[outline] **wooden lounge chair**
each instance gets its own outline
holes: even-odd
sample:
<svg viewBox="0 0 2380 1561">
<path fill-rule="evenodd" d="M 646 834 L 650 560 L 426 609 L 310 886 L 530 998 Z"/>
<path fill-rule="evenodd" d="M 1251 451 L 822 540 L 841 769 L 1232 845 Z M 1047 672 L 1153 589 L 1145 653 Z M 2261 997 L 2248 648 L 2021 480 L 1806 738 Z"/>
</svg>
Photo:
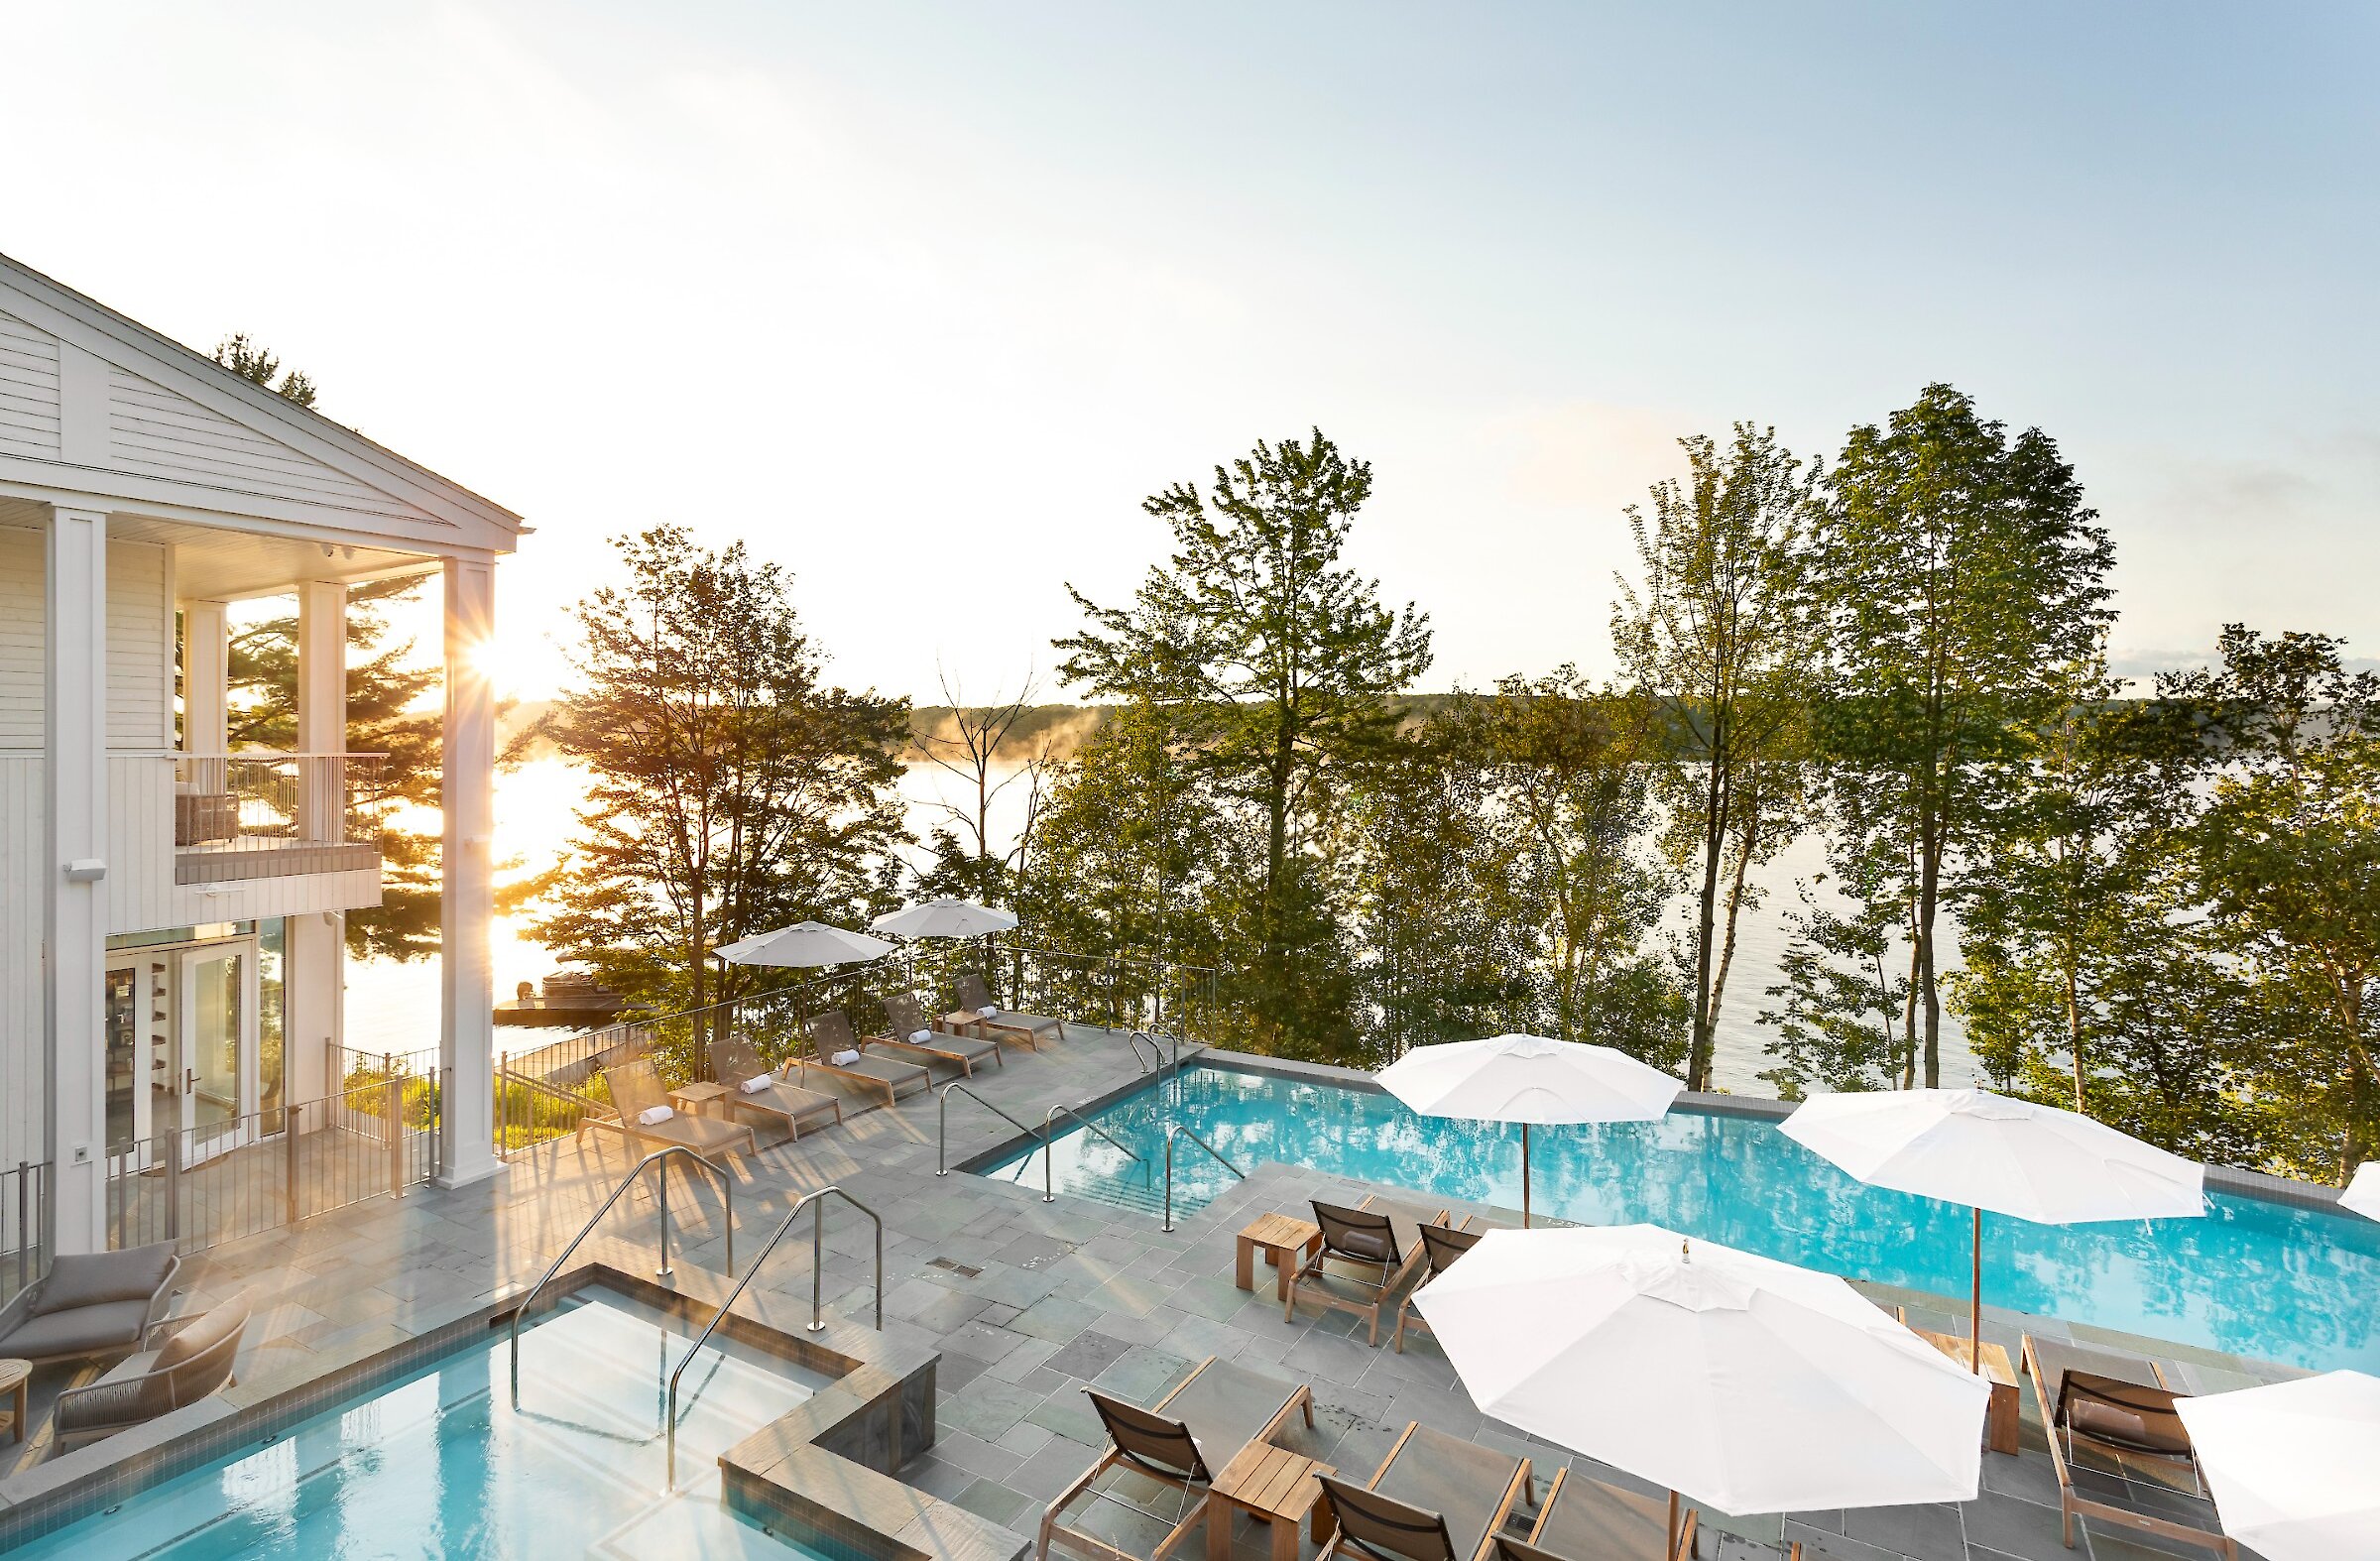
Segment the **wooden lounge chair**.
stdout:
<svg viewBox="0 0 2380 1561">
<path fill-rule="evenodd" d="M 1045 1509 L 1038 1530 L 1035 1561 L 1045 1561 L 1054 1545 L 1100 1561 L 1139 1561 L 1133 1556 L 1083 1530 L 1063 1526 L 1064 1508 L 1086 1493 L 1171 1524 L 1148 1561 L 1160 1561 L 1203 1517 L 1212 1522 L 1229 1520 L 1226 1514 L 1211 1509 L 1209 1490 L 1216 1476 L 1250 1445 L 1270 1440 L 1298 1409 L 1311 1427 L 1314 1417 L 1311 1388 L 1208 1357 L 1148 1410 L 1085 1388 L 1109 1435 L 1110 1447 L 1086 1473 L 1070 1485 Z M 1120 1467 L 1180 1493 L 1181 1499 L 1172 1514 L 1152 1513 L 1109 1490 L 1094 1490 L 1097 1481 Z"/>
<path fill-rule="evenodd" d="M 954 1065 L 971 1078 L 976 1063 L 987 1059 L 998 1061 L 1005 1069 L 1005 1055 L 995 1041 L 935 1029 L 912 995 L 901 994 L 882 1000 L 889 1030 L 888 1036 L 865 1043 L 872 1048 L 895 1050 L 926 1060 Z M 930 1037 L 919 1041 L 918 1035 Z"/>
<path fill-rule="evenodd" d="M 2229 1559 L 2238 1556 L 2236 1543 L 2223 1535 L 2184 1422 L 2172 1407 L 2176 1395 L 2155 1364 L 2146 1358 L 2027 1336 L 2022 1339 L 2023 1362 L 2040 1404 L 2060 1491 L 2064 1542 L 2074 1549 L 2076 1516 L 2172 1540 L 2204 1546 Z M 2203 1501 L 2211 1526 L 2197 1526 L 2182 1520 L 2173 1497 Z M 2157 1504 L 2126 1500 L 2127 1482 L 2138 1482 L 2160 1494 Z M 2096 1477 L 2079 1492 L 2075 1476 L 2078 1467 Z"/>
<path fill-rule="evenodd" d="M 712 1042 L 707 1049 L 716 1081 L 729 1087 L 731 1093 L 722 1097 L 734 1115 L 780 1123 L 788 1138 L 797 1141 L 805 1125 L 815 1132 L 818 1127 L 841 1124 L 841 1101 L 837 1097 L 791 1084 L 764 1063 L 749 1040 L 739 1035 Z M 751 1093 L 740 1088 L 745 1082 L 764 1075 L 772 1080 L 767 1088 Z"/>
<path fill-rule="evenodd" d="M 617 1112 L 617 1122 L 601 1125 L 616 1128 L 632 1141 L 682 1145 L 704 1155 L 725 1152 L 756 1152 L 758 1142 L 751 1127 L 672 1110 L 672 1116 L 652 1125 L 639 1120 L 646 1110 L 670 1105 L 651 1060 L 640 1058 L 611 1064 L 601 1070 Z"/>
<path fill-rule="evenodd" d="M 839 1009 L 812 1016 L 805 1021 L 815 1054 L 798 1060 L 805 1082 L 813 1068 L 867 1090 L 883 1092 L 885 1105 L 891 1106 L 906 1095 L 931 1088 L 931 1075 L 924 1066 L 872 1053 L 855 1037 L 848 1018 Z M 849 1063 L 835 1063 L 829 1059 L 847 1052 L 859 1053 Z"/>
<path fill-rule="evenodd" d="M 1314 1561 L 1346 1554 L 1368 1561 L 1485 1561 L 1516 1502 L 1531 1487 L 1530 1462 L 1426 1427 L 1411 1421 L 1371 1479 L 1361 1486 L 1335 1476 L 1321 1476 L 1323 1490 L 1336 1512 L 1339 1528 Z"/>
<path fill-rule="evenodd" d="M 168 1320 L 157 1328 L 166 1337 L 162 1347 L 130 1355 L 94 1383 L 66 1389 L 59 1395 L 52 1424 L 59 1447 L 124 1430 L 203 1399 L 231 1381 L 236 1358 L 251 1313 L 244 1294 L 236 1294 L 203 1314 Z"/>
<path fill-rule="evenodd" d="M 1419 1282 L 1398 1304 L 1396 1325 L 1392 1338 L 1393 1350 L 1402 1354 L 1403 1339 L 1408 1327 L 1423 1332 L 1431 1332 L 1427 1319 L 1413 1310 L 1413 1298 L 1488 1234 L 1485 1229 L 1472 1229 L 1468 1218 L 1460 1227 L 1426 1222 L 1419 1230 L 1425 1260 L 1426 1271 Z"/>
<path fill-rule="evenodd" d="M 1284 1321 L 1293 1321 L 1300 1300 L 1350 1312 L 1368 1321 L 1369 1343 L 1376 1348 L 1380 1322 L 1427 1260 L 1418 1229 L 1424 1224 L 1446 1224 L 1449 1211 L 1391 1202 L 1369 1195 L 1355 1209 L 1314 1200 L 1312 1204 L 1322 1243 L 1289 1283 L 1284 1303 Z"/>
<path fill-rule="evenodd" d="M 1674 1549 L 1669 1538 L 1676 1498 L 1665 1503 L 1661 1499 L 1627 1491 L 1565 1468 L 1557 1473 L 1526 1542 L 1499 1534 L 1494 1541 L 1499 1561 L 1689 1561 L 1695 1554 L 1699 1511 L 1688 1506 L 1678 1519 Z"/>
<path fill-rule="evenodd" d="M 1049 1035 L 1062 1042 L 1064 1038 L 1064 1021 L 1058 1019 L 997 1009 L 983 976 L 969 971 L 957 977 L 957 993 L 961 1009 L 977 1016 L 976 1023 L 990 1036 L 1006 1043 L 1019 1043 L 1036 1050 L 1043 1035 Z"/>
</svg>

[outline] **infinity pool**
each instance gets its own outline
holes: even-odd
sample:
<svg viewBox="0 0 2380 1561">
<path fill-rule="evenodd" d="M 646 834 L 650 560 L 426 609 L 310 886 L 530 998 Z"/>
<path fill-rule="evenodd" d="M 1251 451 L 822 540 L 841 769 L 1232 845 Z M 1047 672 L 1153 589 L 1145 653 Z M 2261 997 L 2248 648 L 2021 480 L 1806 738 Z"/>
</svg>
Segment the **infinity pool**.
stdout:
<svg viewBox="0 0 2380 1561">
<path fill-rule="evenodd" d="M 2306 1368 L 2380 1371 L 2380 1221 L 2213 1192 L 2205 1219 L 2054 1227 L 1985 1215 L 1983 1294 L 1991 1304 Z M 1862 1185 L 1760 1120 L 1677 1111 L 1659 1123 L 1532 1130 L 1534 1209 L 1584 1224 L 1647 1222 L 1827 1271 L 1963 1298 L 1969 1287 L 1970 1216 L 1967 1209 Z M 1267 1159 L 1481 1203 L 1519 1207 L 1519 1129 L 1417 1117 L 1384 1093 L 1212 1066 L 1190 1066 L 1175 1085 L 1154 1084 L 1093 1115 L 1095 1123 L 1160 1168 L 1166 1125 L 1182 1122 L 1246 1169 Z M 1056 1141 L 1052 1177 L 1061 1190 L 1154 1213 L 1162 1199 L 1161 1170 L 1151 1175 L 1096 1136 L 1075 1129 Z M 1176 1218 L 1222 1194 L 1234 1177 L 1186 1140 L 1176 1140 Z M 1037 1149 L 1026 1149 L 988 1173 L 1037 1183 L 1041 1173 Z"/>
<path fill-rule="evenodd" d="M 818 1381 L 757 1350 L 705 1348 L 680 1384 L 679 1493 L 664 1496 L 662 1409 L 668 1376 L 691 1343 L 675 1324 L 608 1297 L 575 1302 L 522 1333 L 520 1404 L 511 1401 L 502 1332 L 396 1385 L 369 1391 L 258 1447 L 198 1470 L 10 1552 L 11 1560 L 160 1558 L 183 1561 L 244 1556 L 416 1557 L 800 1558 L 814 1557 L 734 1514 L 722 1501 L 716 1458 L 729 1446 L 806 1399 Z"/>
</svg>

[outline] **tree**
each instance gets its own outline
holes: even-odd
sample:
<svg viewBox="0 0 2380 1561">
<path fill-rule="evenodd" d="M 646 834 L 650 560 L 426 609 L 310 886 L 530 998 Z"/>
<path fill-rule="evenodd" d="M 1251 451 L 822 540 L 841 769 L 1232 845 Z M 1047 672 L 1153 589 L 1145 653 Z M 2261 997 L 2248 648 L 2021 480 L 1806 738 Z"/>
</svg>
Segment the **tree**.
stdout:
<svg viewBox="0 0 2380 1561">
<path fill-rule="evenodd" d="M 1644 585 L 1642 595 L 1624 578 L 1611 623 L 1623 672 L 1671 718 L 1682 763 L 1655 766 L 1672 856 L 1692 871 L 1696 896 L 1690 944 L 1692 1016 L 1686 1077 L 1690 1089 L 1710 1088 L 1715 1038 L 1742 910 L 1759 898 L 1748 871 L 1772 859 L 1794 836 L 1807 702 L 1816 657 L 1815 640 L 1799 594 L 1802 553 L 1818 510 L 1819 467 L 1808 468 L 1776 443 L 1773 431 L 1738 422 L 1727 448 L 1703 435 L 1680 440 L 1691 466 L 1688 485 L 1667 479 L 1651 489 L 1651 514 L 1627 508 Z"/>
<path fill-rule="evenodd" d="M 774 979 L 748 967 L 711 964 L 717 946 L 804 918 L 858 922 L 892 906 L 901 829 L 895 755 L 905 738 L 906 703 L 826 685 L 818 653 L 799 627 L 783 569 L 752 560 L 740 540 L 719 551 L 698 546 L 683 527 L 662 526 L 615 541 L 625 578 L 593 591 L 572 613 L 584 642 L 572 660 L 577 683 L 555 702 L 543 726 L 561 754 L 585 768 L 589 781 L 569 864 L 549 891 L 549 910 L 532 934 L 561 954 L 587 963 L 608 986 L 654 1007 L 698 1008 L 740 997 Z"/>
<path fill-rule="evenodd" d="M 213 350 L 212 357 L 220 365 L 301 407 L 313 409 L 316 401 L 316 389 L 308 376 L 295 369 L 283 373 L 281 359 L 244 333 L 236 333 L 221 340 Z"/>
<path fill-rule="evenodd" d="M 2022 733 L 2055 707 L 2057 670 L 2086 659 L 2106 623 L 2111 546 L 2055 443 L 2037 428 L 2009 438 L 2003 424 L 1980 419 L 1970 398 L 1937 383 L 1883 426 L 1854 428 L 1828 484 L 1830 503 L 1812 554 L 1812 599 L 1826 634 L 1826 686 L 1814 709 L 1817 746 L 1841 782 L 1882 803 L 1862 810 L 1864 837 L 1838 826 L 1830 836 L 1845 853 L 1899 869 L 1897 877 L 1846 872 L 1907 906 L 1911 993 L 1926 1085 L 1940 1084 L 1941 969 L 1939 921 L 1980 815 L 1978 772 L 2017 755 Z"/>
<path fill-rule="evenodd" d="M 959 683 L 946 672 L 939 679 L 949 717 L 948 732 L 912 725 L 909 748 L 914 757 L 955 779 L 964 787 L 960 801 L 937 801 L 933 805 L 945 817 L 929 837 L 934 863 L 919 879 L 922 892 L 970 898 L 988 903 L 1001 898 L 1032 836 L 1051 751 L 1046 741 L 1020 759 L 1012 752 L 1006 762 L 1015 766 L 1005 776 L 1000 774 L 1003 750 L 1013 747 L 1032 711 L 1033 680 L 1028 672 L 1016 696 L 990 705 L 968 706 Z M 1025 788 L 1025 819 L 1012 844 L 994 850 L 993 809 L 1000 796 L 1021 781 Z"/>
<path fill-rule="evenodd" d="M 1344 971 L 1326 870 L 1309 851 L 1332 766 L 1377 748 L 1395 728 L 1389 697 L 1422 673 L 1430 663 L 1428 622 L 1408 604 L 1401 615 L 1377 602 L 1377 585 L 1339 563 L 1356 516 L 1372 491 L 1370 466 L 1348 458 L 1317 429 L 1309 442 L 1258 443 L 1250 454 L 1215 471 L 1211 490 L 1184 481 L 1144 500 L 1143 510 L 1167 526 L 1175 548 L 1168 562 L 1152 568 L 1129 608 L 1103 608 L 1068 586 L 1091 626 L 1058 642 L 1064 677 L 1092 693 L 1161 706 L 1222 798 L 1253 816 L 1255 842 L 1217 841 L 1246 880 L 1221 896 L 1251 950 L 1242 985 L 1259 1044 L 1327 1049 L 1340 1024 L 1327 994 L 1342 990 Z"/>
</svg>

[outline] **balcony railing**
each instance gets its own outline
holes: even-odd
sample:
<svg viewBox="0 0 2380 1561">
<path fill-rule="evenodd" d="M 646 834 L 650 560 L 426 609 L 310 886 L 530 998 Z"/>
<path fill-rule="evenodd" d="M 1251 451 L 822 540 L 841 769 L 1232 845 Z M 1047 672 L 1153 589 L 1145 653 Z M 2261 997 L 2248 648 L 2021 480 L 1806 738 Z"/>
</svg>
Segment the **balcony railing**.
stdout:
<svg viewBox="0 0 2380 1561">
<path fill-rule="evenodd" d="M 188 884 L 298 873 L 376 868 L 381 850 L 381 821 L 389 801 L 382 782 L 386 754 L 244 753 L 233 755 L 175 755 L 174 821 L 177 883 Z"/>
</svg>

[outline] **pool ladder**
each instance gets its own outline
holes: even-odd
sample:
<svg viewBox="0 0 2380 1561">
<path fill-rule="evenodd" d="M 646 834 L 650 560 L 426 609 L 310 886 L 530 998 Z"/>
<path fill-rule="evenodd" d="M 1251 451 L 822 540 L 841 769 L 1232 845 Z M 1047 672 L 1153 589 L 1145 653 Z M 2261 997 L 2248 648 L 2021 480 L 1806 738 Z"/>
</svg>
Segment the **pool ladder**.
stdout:
<svg viewBox="0 0 2380 1561">
<path fill-rule="evenodd" d="M 1177 1137 L 1186 1137 L 1196 1143 L 1239 1179 L 1246 1179 L 1245 1173 L 1195 1131 L 1177 1122 L 1168 1126 L 1165 1137 L 1165 1179 L 1163 1232 L 1174 1232 L 1172 1210 L 1174 1141 Z"/>
<path fill-rule="evenodd" d="M 723 1196 L 727 1271 L 732 1275 L 734 1268 L 733 1240 L 733 1183 L 721 1166 L 683 1144 L 672 1144 L 645 1156 L 610 1193 L 592 1217 L 571 1240 L 513 1311 L 509 1326 L 511 1394 L 516 1405 L 519 1401 L 519 1340 L 521 1324 L 532 1303 L 615 1204 L 640 1179 L 647 1168 L 659 1164 L 659 1261 L 656 1277 L 669 1278 L 673 1271 L 670 1263 L 666 1160 L 680 1154 L 705 1168 L 717 1183 Z"/>
<path fill-rule="evenodd" d="M 681 1376 L 765 1264 L 767 1259 L 806 1209 L 812 1214 L 813 1316 L 805 1331 L 822 1332 L 822 1248 L 824 1201 L 830 1197 L 840 1198 L 873 1222 L 875 1239 L 875 1328 L 882 1331 L 884 1290 L 884 1227 L 880 1215 L 834 1184 L 805 1195 L 795 1204 L 758 1255 L 751 1269 L 738 1281 L 670 1375 L 666 1403 L 667 1490 L 674 1493 L 678 1393 Z"/>
</svg>

